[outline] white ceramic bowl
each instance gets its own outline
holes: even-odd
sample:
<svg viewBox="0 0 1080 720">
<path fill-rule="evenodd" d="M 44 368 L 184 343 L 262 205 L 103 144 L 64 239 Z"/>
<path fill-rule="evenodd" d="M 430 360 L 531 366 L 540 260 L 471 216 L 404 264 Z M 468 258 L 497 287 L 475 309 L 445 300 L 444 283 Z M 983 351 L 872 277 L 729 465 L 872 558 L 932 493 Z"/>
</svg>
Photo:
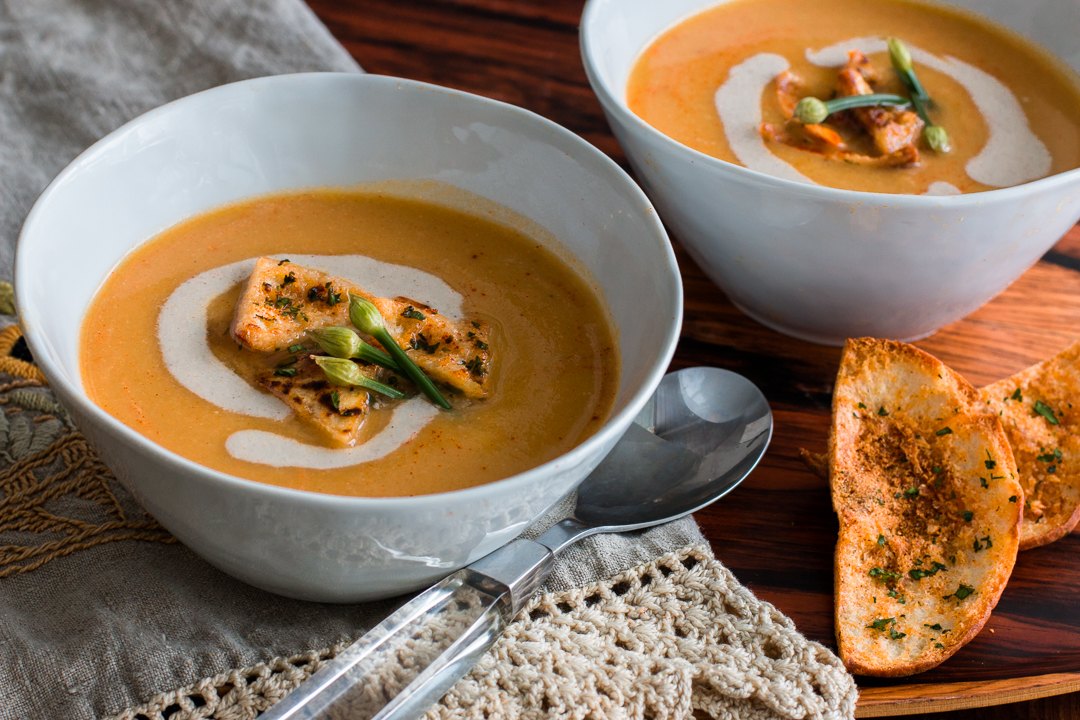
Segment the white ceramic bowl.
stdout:
<svg viewBox="0 0 1080 720">
<path fill-rule="evenodd" d="M 577 486 L 611 448 L 658 384 L 674 352 L 682 313 L 681 283 L 670 244 L 646 197 L 626 174 L 598 150 L 565 129 L 520 108 L 426 84 L 370 75 L 308 74 L 264 78 L 216 88 L 163 106 L 134 120 L 94 145 L 59 175 L 37 201 L 20 234 L 15 271 L 19 314 L 30 348 L 61 402 L 119 479 L 157 520 L 191 549 L 227 573 L 269 591 L 312 601 L 353 602 L 382 598 L 419 588 L 507 543 Z M 404 179 L 434 179 L 493 200 L 542 225 L 593 275 L 613 316 L 622 358 L 622 376 L 612 417 L 597 434 L 566 455 L 512 478 L 463 491 L 400 499 L 351 498 L 290 490 L 233 477 L 196 464 L 166 450 L 112 418 L 86 398 L 79 369 L 79 333 L 84 312 L 102 281 L 132 248 L 187 217 L 238 199 L 285 189 Z"/>
<path fill-rule="evenodd" d="M 581 50 L 586 71 L 614 132 L 661 217 L 711 279 L 749 316 L 783 333 L 824 344 L 841 344 L 847 337 L 870 336 L 909 340 L 923 337 L 977 309 L 1012 283 L 1080 218 L 1080 169 L 1015 187 L 968 195 L 937 197 L 865 193 L 809 185 L 766 175 L 698 152 L 671 139 L 633 114 L 626 105 L 625 91 L 629 73 L 640 52 L 659 34 L 691 15 L 718 4 L 717 0 L 588 0 L 581 23 Z M 946 3 L 974 11 L 1022 33 L 1080 71 L 1080 6 L 1072 0 L 964 0 Z"/>
</svg>

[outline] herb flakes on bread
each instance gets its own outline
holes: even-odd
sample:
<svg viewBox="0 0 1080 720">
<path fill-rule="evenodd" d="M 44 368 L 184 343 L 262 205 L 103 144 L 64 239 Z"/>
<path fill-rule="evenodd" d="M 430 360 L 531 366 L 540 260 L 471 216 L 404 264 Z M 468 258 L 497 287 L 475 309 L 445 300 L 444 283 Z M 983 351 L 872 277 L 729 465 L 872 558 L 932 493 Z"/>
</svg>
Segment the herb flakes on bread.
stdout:
<svg viewBox="0 0 1080 720">
<path fill-rule="evenodd" d="M 1011 574 L 1018 548 L 1022 494 L 1013 457 L 999 420 L 978 408 L 979 394 L 969 383 L 928 354 L 904 343 L 860 338 L 847 343 L 836 382 L 830 438 L 830 486 L 840 528 L 835 557 L 836 630 L 840 656 L 851 673 L 894 678 L 922 672 L 941 663 L 976 635 L 988 618 Z M 993 481 L 982 482 L 991 472 Z"/>
<path fill-rule="evenodd" d="M 980 393 L 985 411 L 1000 418 L 1014 455 L 1024 493 L 1024 516 L 1020 537 L 1020 549 L 1025 550 L 1054 542 L 1069 533 L 1080 520 L 1080 343 L 1075 343 L 1060 354 L 1008 378 L 983 388 Z"/>
</svg>

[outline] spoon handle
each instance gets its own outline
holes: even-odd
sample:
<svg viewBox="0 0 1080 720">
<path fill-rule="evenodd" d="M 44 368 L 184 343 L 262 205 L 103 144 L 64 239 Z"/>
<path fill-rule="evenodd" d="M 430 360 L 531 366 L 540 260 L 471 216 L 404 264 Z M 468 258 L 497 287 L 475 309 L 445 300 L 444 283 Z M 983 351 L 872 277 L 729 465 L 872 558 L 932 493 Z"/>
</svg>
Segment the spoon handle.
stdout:
<svg viewBox="0 0 1080 720">
<path fill-rule="evenodd" d="M 552 566 L 553 554 L 545 547 L 529 540 L 517 540 L 452 575 L 410 601 L 338 655 L 263 716 L 262 720 L 398 720 L 419 717 L 465 675 L 502 634 L 509 622 L 546 577 Z"/>
</svg>

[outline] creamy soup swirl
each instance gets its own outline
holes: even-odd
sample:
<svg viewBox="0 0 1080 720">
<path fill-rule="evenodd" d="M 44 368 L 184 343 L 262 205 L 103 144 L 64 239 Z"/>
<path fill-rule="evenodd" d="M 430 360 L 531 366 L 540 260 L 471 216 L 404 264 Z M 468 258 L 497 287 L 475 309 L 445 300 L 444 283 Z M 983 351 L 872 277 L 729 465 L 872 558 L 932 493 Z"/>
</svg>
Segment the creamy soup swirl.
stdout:
<svg viewBox="0 0 1080 720">
<path fill-rule="evenodd" d="M 291 415 L 291 409 L 280 400 L 253 387 L 215 356 L 208 341 L 207 322 L 211 302 L 244 280 L 253 270 L 256 257 L 203 272 L 177 287 L 163 305 L 158 322 L 158 338 L 166 367 L 176 380 L 193 393 L 228 412 L 280 421 Z M 345 467 L 381 459 L 409 441 L 434 419 L 439 410 L 419 396 L 396 407 L 387 425 L 359 447 L 334 449 L 303 443 L 283 435 L 259 430 L 246 430 L 233 433 L 225 442 L 229 454 L 240 460 L 272 466 L 324 469 Z M 407 296 L 437 307 L 447 317 L 456 321 L 462 317 L 462 296 L 437 277 L 425 272 L 359 255 L 290 255 L 289 259 L 303 265 L 320 268 L 351 281 L 383 297 Z"/>
<path fill-rule="evenodd" d="M 967 90 L 988 128 L 988 139 L 979 153 L 967 162 L 965 169 L 971 179 L 993 187 L 1008 187 L 1044 177 L 1050 172 L 1052 159 L 1048 148 L 1032 131 L 1019 101 L 1011 90 L 991 75 L 954 57 L 940 57 L 909 44 L 913 59 L 951 77 Z M 761 97 L 769 83 L 791 66 L 787 59 L 774 53 L 759 53 L 732 67 L 727 79 L 716 91 L 714 102 L 731 150 L 742 164 L 751 169 L 781 178 L 812 184 L 818 184 L 771 152 L 761 134 Z M 859 50 L 867 55 L 889 51 L 883 37 L 860 37 L 842 41 L 818 50 L 807 49 L 805 54 L 808 61 L 820 67 L 841 67 L 847 62 L 849 50 Z M 943 195 L 960 191 L 948 183 L 933 183 L 924 194 Z"/>
</svg>

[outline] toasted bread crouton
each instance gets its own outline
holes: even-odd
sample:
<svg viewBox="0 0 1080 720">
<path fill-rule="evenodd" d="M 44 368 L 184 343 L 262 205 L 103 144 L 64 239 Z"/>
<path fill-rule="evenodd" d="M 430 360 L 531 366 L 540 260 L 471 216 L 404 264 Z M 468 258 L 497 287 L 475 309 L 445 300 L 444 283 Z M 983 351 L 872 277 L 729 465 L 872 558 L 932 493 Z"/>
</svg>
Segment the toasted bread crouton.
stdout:
<svg viewBox="0 0 1080 720">
<path fill-rule="evenodd" d="M 274 352 L 302 339 L 310 329 L 349 325 L 349 293 L 359 295 L 374 303 L 382 315 L 388 331 L 414 362 L 434 381 L 450 386 L 470 398 L 486 397 L 491 354 L 488 342 L 488 326 L 477 319 L 454 323 L 433 309 L 411 300 L 378 298 L 352 283 L 311 268 L 263 257 L 258 259 L 238 301 L 231 331 L 238 342 L 255 351 Z"/>
<path fill-rule="evenodd" d="M 1023 520 L 1020 537 L 1020 549 L 1024 550 L 1053 542 L 1068 534 L 1080 520 L 1080 343 L 1075 343 L 1060 354 L 1006 379 L 983 388 L 980 392 L 984 410 L 1000 418 L 1014 455 L 1024 493 Z"/>
<path fill-rule="evenodd" d="M 283 400 L 296 414 L 300 419 L 321 429 L 332 443 L 345 447 L 354 445 L 369 410 L 369 394 L 362 389 L 338 387 L 328 382 L 324 373 L 310 355 L 305 354 L 286 370 L 290 373 L 295 371 L 295 375 L 282 374 L 280 369 L 268 368 L 250 379 Z M 376 379 L 378 367 L 361 365 L 361 372 L 372 379 Z"/>
<path fill-rule="evenodd" d="M 975 407 L 979 393 L 965 380 L 932 357 L 908 344 L 881 340 L 848 340 L 835 386 L 830 447 L 830 486 L 840 528 L 835 557 L 836 634 L 841 659 L 852 673 L 888 677 L 908 676 L 938 665 L 974 637 L 986 621 L 1012 571 L 1018 548 L 1022 495 L 1012 454 L 1000 422 Z M 993 480 L 985 482 L 988 461 L 994 464 Z"/>
</svg>

